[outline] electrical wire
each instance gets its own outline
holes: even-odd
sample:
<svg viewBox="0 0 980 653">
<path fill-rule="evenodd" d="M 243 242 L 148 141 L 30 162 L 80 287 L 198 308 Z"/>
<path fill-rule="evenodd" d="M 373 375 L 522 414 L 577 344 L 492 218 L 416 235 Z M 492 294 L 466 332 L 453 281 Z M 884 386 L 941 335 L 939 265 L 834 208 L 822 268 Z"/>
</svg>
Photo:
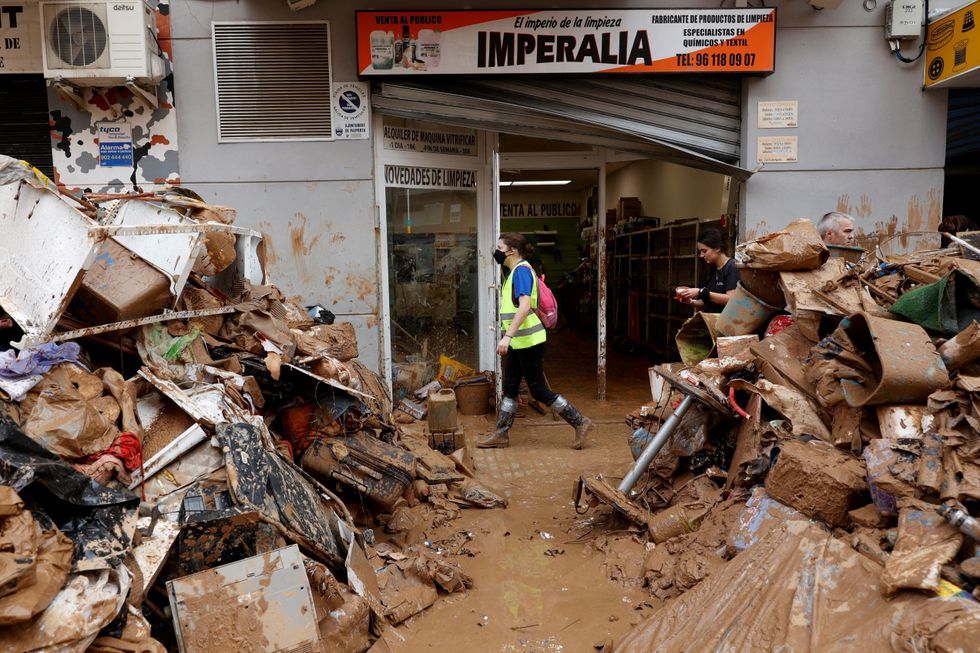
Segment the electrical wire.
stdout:
<svg viewBox="0 0 980 653">
<path fill-rule="evenodd" d="M 922 56 L 925 50 L 926 44 L 924 37 L 923 41 L 919 48 L 918 54 L 913 58 L 907 58 L 902 53 L 900 43 L 896 40 L 890 41 L 890 46 L 897 59 L 903 63 L 910 64 L 919 60 Z"/>
</svg>

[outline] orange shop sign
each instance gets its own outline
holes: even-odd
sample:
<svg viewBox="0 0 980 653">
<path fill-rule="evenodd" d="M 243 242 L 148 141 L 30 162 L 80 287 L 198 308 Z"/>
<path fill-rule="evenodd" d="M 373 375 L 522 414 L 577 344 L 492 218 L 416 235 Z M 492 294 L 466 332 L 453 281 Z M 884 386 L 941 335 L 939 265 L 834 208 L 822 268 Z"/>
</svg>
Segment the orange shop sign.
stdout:
<svg viewBox="0 0 980 653">
<path fill-rule="evenodd" d="M 716 73 L 766 74 L 774 71 L 776 12 L 775 8 L 747 8 L 739 9 L 517 10 L 471 11 L 356 11 L 358 68 L 361 77 L 456 75 L 687 73 Z"/>
</svg>

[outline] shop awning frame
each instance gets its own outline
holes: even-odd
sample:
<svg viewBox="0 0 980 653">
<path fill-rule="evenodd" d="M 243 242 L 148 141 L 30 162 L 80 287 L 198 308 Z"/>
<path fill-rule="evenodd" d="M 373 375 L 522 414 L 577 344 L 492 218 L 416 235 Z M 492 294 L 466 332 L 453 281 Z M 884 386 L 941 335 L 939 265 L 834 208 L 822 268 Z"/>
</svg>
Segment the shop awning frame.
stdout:
<svg viewBox="0 0 980 653">
<path fill-rule="evenodd" d="M 741 119 L 739 86 L 729 80 L 702 81 L 672 80 L 537 80 L 472 81 L 376 82 L 372 94 L 372 110 L 385 115 L 609 148 L 731 176 L 743 182 L 753 173 L 737 165 L 740 150 Z"/>
</svg>

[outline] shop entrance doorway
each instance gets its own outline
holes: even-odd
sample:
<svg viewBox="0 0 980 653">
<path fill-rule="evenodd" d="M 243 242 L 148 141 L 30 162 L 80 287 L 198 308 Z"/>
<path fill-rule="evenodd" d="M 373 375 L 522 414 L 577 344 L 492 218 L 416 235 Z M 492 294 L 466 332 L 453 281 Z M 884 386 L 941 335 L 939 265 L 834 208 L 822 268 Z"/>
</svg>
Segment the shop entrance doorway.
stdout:
<svg viewBox="0 0 980 653">
<path fill-rule="evenodd" d="M 499 135 L 499 230 L 523 233 L 536 249 L 532 263 L 558 297 L 560 321 L 557 329 L 549 334 L 548 362 L 556 389 L 564 383 L 558 380 L 572 370 L 580 388 L 595 384 L 595 398 L 615 400 L 622 382 L 628 387 L 645 387 L 651 363 L 679 360 L 674 336 L 692 313 L 691 307 L 673 300 L 675 286 L 697 286 L 707 272 L 697 254 L 697 239 L 708 229 L 718 229 L 731 246 L 737 231 L 738 182 L 726 175 L 598 148 L 592 151 L 571 151 L 575 144 Z M 539 151 L 512 151 L 537 144 Z M 572 366 L 563 370 L 557 364 Z"/>
<path fill-rule="evenodd" d="M 575 371 L 578 380 L 584 380 L 583 370 L 594 370 L 595 398 L 606 399 L 607 378 L 604 240 L 598 236 L 605 230 L 603 211 L 605 186 L 605 162 L 603 153 L 595 151 L 563 152 L 502 152 L 499 157 L 498 195 L 499 229 L 501 233 L 511 231 L 523 234 L 535 249 L 531 262 L 538 274 L 544 274 L 549 287 L 555 292 L 559 305 L 559 324 L 549 336 L 550 357 L 555 357 L 554 349 L 562 349 L 561 359 L 579 361 Z M 509 142 L 508 137 L 501 136 L 502 150 Z"/>
</svg>

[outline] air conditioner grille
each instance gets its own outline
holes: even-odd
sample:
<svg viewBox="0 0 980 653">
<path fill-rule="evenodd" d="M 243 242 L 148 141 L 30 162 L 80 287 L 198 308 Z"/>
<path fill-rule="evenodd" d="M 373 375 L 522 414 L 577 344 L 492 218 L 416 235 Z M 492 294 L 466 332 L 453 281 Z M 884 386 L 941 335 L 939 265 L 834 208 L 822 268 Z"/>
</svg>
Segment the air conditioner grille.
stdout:
<svg viewBox="0 0 980 653">
<path fill-rule="evenodd" d="M 331 139 L 329 26 L 326 22 L 276 23 L 214 23 L 213 29 L 218 111 L 219 137 L 222 141 Z"/>
<path fill-rule="evenodd" d="M 102 55 L 108 44 L 107 30 L 103 18 L 85 7 L 73 6 L 59 10 L 50 24 L 50 44 L 55 55 L 68 66 L 76 67 L 93 65 Z"/>
</svg>

